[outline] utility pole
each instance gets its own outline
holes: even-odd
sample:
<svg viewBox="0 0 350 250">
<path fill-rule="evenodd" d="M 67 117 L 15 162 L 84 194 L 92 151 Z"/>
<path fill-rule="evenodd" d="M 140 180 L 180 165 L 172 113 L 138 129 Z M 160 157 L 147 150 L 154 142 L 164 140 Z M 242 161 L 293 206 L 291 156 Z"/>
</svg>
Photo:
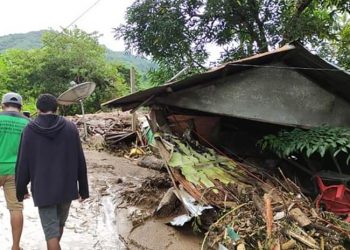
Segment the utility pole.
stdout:
<svg viewBox="0 0 350 250">
<path fill-rule="evenodd" d="M 131 89 L 131 93 L 137 92 L 136 91 L 136 77 L 135 70 L 133 66 L 131 66 L 130 71 L 130 79 Z M 133 112 L 132 115 L 132 131 L 135 132 L 136 132 L 137 128 L 137 121 L 136 112 Z"/>
</svg>

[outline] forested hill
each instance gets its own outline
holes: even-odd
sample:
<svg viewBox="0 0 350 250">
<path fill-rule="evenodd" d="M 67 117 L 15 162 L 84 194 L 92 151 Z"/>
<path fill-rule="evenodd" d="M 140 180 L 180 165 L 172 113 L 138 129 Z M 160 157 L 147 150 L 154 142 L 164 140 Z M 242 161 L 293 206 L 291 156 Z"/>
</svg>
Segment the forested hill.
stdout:
<svg viewBox="0 0 350 250">
<path fill-rule="evenodd" d="M 40 48 L 42 45 L 41 41 L 41 37 L 45 30 L 35 31 L 21 34 L 13 34 L 2 36 L 0 36 L 0 53 L 3 53 L 5 50 L 13 48 L 24 49 L 29 49 Z M 107 48 L 106 52 L 106 56 L 107 60 L 111 61 L 115 61 L 125 65 L 134 65 L 140 72 L 145 73 L 151 68 L 155 67 L 154 63 L 146 59 L 130 55 L 124 52 L 119 52 L 113 51 Z"/>
<path fill-rule="evenodd" d="M 41 41 L 41 37 L 44 31 L 32 31 L 34 32 L 30 32 L 21 34 L 13 34 L 2 36 L 0 36 L 0 53 L 3 53 L 5 50 L 13 48 L 23 49 L 27 49 L 40 48 L 42 44 Z"/>
</svg>

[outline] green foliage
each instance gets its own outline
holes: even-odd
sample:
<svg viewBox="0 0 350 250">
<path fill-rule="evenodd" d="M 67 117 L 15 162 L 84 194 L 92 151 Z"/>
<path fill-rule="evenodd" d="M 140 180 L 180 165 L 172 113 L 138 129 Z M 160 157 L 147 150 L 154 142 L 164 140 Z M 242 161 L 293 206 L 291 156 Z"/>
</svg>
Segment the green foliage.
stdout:
<svg viewBox="0 0 350 250">
<path fill-rule="evenodd" d="M 3 53 L 10 49 L 19 49 L 23 50 L 38 49 L 43 46 L 42 37 L 47 30 L 42 30 L 40 31 L 34 31 L 26 33 L 20 34 L 13 34 L 4 36 L 0 36 L 0 53 Z M 144 78 L 149 69 L 157 68 L 157 65 L 151 61 L 143 57 L 135 56 L 131 55 L 130 53 L 113 51 L 105 47 L 105 57 L 108 62 L 117 63 L 123 65 L 128 68 L 133 65 L 141 74 Z"/>
<path fill-rule="evenodd" d="M 177 65 L 168 65 L 165 63 L 159 62 L 159 67 L 155 69 L 151 69 L 148 73 L 147 75 L 148 79 L 146 82 L 146 88 L 153 87 L 160 85 L 167 82 L 168 81 L 173 78 L 173 76 L 180 72 L 178 69 Z M 187 68 L 186 67 L 185 72 L 176 78 L 176 80 L 180 80 L 185 78 L 193 74 L 203 72 L 204 68 L 193 67 L 191 68 Z"/>
<path fill-rule="evenodd" d="M 78 29 L 73 30 L 64 30 L 60 33 L 54 31 L 45 33 L 42 38 L 44 46 L 41 51 L 43 55 L 44 62 L 38 75 L 40 79 L 40 84 L 44 89 L 45 92 L 50 92 L 57 95 L 69 87 L 69 81 L 76 81 L 78 84 L 86 81 L 96 81 L 97 89 L 105 89 L 109 84 L 109 78 L 106 79 L 103 74 L 106 66 L 104 58 L 105 49 L 98 44 L 98 38 L 97 34 L 88 34 Z"/>
<path fill-rule="evenodd" d="M 308 130 L 296 129 L 289 132 L 287 131 L 282 131 L 277 135 L 268 135 L 258 142 L 262 149 L 263 150 L 269 150 L 277 154 L 279 157 L 284 158 L 294 154 L 302 154 L 309 157 L 313 154 L 317 153 L 323 158 L 327 152 L 336 157 L 341 151 L 348 155 L 347 160 L 347 165 L 350 160 L 350 128 L 329 127 L 323 126 Z"/>
<path fill-rule="evenodd" d="M 315 47 L 317 53 L 321 55 L 323 58 L 348 70 L 350 69 L 350 17 L 349 13 L 344 13 L 335 15 L 336 23 L 330 27 L 333 36 L 328 39 L 316 41 L 313 44 L 314 49 Z"/>
<path fill-rule="evenodd" d="M 153 69 L 148 72 L 148 77 L 150 85 L 149 87 L 154 87 L 162 84 L 166 82 L 172 78 L 176 73 L 174 69 L 172 69 L 165 64 L 163 63 L 161 63 L 159 68 L 157 69 Z"/>
<path fill-rule="evenodd" d="M 36 114 L 37 110 L 36 105 L 36 99 L 32 97 L 31 98 L 27 98 L 23 100 L 23 104 L 22 111 L 29 111 L 31 115 L 32 115 Z"/>
<path fill-rule="evenodd" d="M 0 53 L 0 95 L 2 95 L 6 93 L 7 91 L 4 82 L 7 81 L 7 65 L 5 60 L 3 56 Z"/>
<path fill-rule="evenodd" d="M 21 50 L 17 49 L 12 49 L 3 54 L 3 61 L 5 64 L 5 70 L 3 74 L 3 78 L 1 80 L 1 84 L 3 84 L 6 90 L 8 90 L 20 93 L 25 97 L 34 96 L 41 92 L 42 90 L 41 86 L 38 86 L 37 81 L 37 72 L 39 72 L 42 65 L 42 53 L 38 49 L 26 51 Z"/>
<path fill-rule="evenodd" d="M 198 37 L 202 36 L 197 28 L 197 21 L 186 15 L 192 10 L 195 11 L 202 5 L 201 1 L 177 1 L 173 0 L 159 1 L 145 0 L 143 1 L 137 1 L 128 9 L 127 16 L 127 24 L 121 26 L 116 29 L 116 38 L 123 38 L 127 43 L 129 49 L 135 48 L 138 53 L 148 56 L 151 56 L 160 67 L 159 71 L 154 70 L 149 73 L 152 84 L 158 85 L 169 79 L 185 67 L 196 68 L 203 68 L 199 65 L 203 65 L 208 55 L 204 48 L 204 44 L 196 41 Z"/>
<path fill-rule="evenodd" d="M 215 189 L 214 180 L 219 181 L 225 185 L 227 185 L 232 181 L 232 177 L 225 169 L 233 170 L 236 167 L 234 163 L 227 158 L 218 155 L 211 149 L 203 147 L 200 153 L 190 145 L 186 143 L 186 144 L 176 139 L 172 139 L 172 143 L 177 146 L 173 153 L 169 162 L 169 166 L 175 168 L 179 168 L 183 176 L 190 182 L 195 185 L 201 185 L 212 190 L 215 194 L 218 191 Z"/>
<path fill-rule="evenodd" d="M 190 67 L 192 73 L 196 72 L 195 68 L 202 70 L 201 67 L 208 57 L 207 44 L 213 44 L 220 46 L 223 50 L 221 61 L 226 61 L 244 57 L 261 52 L 265 52 L 270 48 L 277 47 L 294 40 L 299 40 L 303 43 L 314 46 L 326 46 L 329 41 L 337 38 L 341 32 L 338 23 L 338 16 L 349 11 L 350 7 L 349 1 L 341 0 L 324 0 L 320 1 L 304 0 L 184 0 L 166 0 L 162 1 L 144 0 L 137 0 L 127 11 L 127 23 L 115 29 L 117 38 L 122 38 L 126 41 L 128 49 L 135 50 L 140 54 L 152 57 L 160 66 L 159 70 L 151 71 L 151 77 L 156 84 L 163 83 L 166 78 L 161 76 L 167 75 L 167 79 L 186 67 Z M 336 58 L 338 55 L 328 54 Z"/>
<path fill-rule="evenodd" d="M 42 45 L 41 38 L 42 34 L 46 31 L 33 31 L 28 33 L 20 34 L 12 34 L 0 37 L 0 53 L 2 53 L 9 49 L 26 49 L 24 50 L 40 48 Z"/>
<path fill-rule="evenodd" d="M 128 9 L 127 18 L 127 25 L 123 25 L 117 28 L 117 37 L 123 36 L 127 41 L 130 47 L 135 47 L 138 51 L 147 55 L 151 55 L 157 60 L 161 58 L 169 63 L 178 63 L 180 58 L 190 64 L 195 63 L 198 59 L 200 64 L 203 51 L 200 44 L 192 50 L 192 42 L 195 37 L 200 35 L 197 29 L 188 29 L 187 26 L 190 20 L 186 17 L 186 11 L 195 10 L 202 6 L 201 1 L 177 1 L 173 0 L 159 1 L 145 0 L 143 1 L 137 1 Z"/>
<path fill-rule="evenodd" d="M 94 112 L 100 109 L 100 104 L 112 98 L 127 94 L 129 90 L 126 74 L 130 70 L 120 64 L 107 62 L 105 58 L 105 48 L 98 43 L 98 35 L 94 33 L 90 34 L 78 29 L 72 30 L 63 30 L 61 33 L 53 31 L 48 32 L 43 35 L 43 45 L 42 49 L 24 50 L 15 49 L 6 51 L 0 58 L 0 86 L 3 91 L 14 91 L 22 94 L 29 105 L 23 108 L 31 110 L 35 109 L 34 101 L 37 96 L 42 93 L 51 93 L 57 96 L 70 87 L 69 82 L 74 81 L 80 83 L 87 81 L 92 81 L 96 83 L 96 90 L 86 101 L 86 112 Z M 63 109 L 64 114 L 71 114 L 77 112 L 80 108 L 77 104 Z"/>
<path fill-rule="evenodd" d="M 143 57 L 138 56 L 134 56 L 127 52 L 119 52 L 113 51 L 107 48 L 106 49 L 106 57 L 107 61 L 112 62 L 116 62 L 125 66 L 129 68 L 133 65 L 141 75 L 145 75 L 148 71 L 152 69 L 155 69 L 159 66 L 153 62 Z"/>
<path fill-rule="evenodd" d="M 338 59 L 340 64 L 347 69 L 350 69 L 350 18 L 344 18 L 344 24 L 341 30 L 339 41 L 336 47 L 338 48 Z"/>
</svg>

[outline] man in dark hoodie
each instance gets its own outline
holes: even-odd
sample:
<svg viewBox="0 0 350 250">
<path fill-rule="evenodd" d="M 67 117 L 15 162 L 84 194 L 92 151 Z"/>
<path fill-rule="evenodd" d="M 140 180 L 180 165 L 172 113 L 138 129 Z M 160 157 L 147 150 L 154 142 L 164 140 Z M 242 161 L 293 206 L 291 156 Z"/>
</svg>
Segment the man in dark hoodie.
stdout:
<svg viewBox="0 0 350 250">
<path fill-rule="evenodd" d="M 62 117 L 55 114 L 58 106 L 56 98 L 49 94 L 42 94 L 38 99 L 36 104 L 39 115 L 34 121 L 30 122 L 23 132 L 16 169 L 16 187 L 18 200 L 21 202 L 28 193 L 27 186 L 31 181 L 31 190 L 35 206 L 38 207 L 39 213 L 47 244 L 48 250 L 56 250 L 60 249 L 59 242 L 62 236 L 64 227 L 68 214 L 71 201 L 79 198 L 83 200 L 89 197 L 86 163 L 78 131 L 75 125 Z"/>
</svg>

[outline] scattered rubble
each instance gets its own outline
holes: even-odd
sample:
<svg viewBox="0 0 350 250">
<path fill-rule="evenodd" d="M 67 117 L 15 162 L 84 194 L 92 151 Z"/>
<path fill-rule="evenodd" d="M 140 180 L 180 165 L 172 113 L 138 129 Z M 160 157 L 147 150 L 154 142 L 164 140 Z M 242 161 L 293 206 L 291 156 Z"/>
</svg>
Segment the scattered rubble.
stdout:
<svg viewBox="0 0 350 250">
<path fill-rule="evenodd" d="M 128 114 L 116 112 L 116 113 L 90 115 L 86 117 L 89 136 L 89 145 L 99 150 L 106 147 L 111 149 L 120 151 L 126 158 L 139 157 L 138 165 L 142 167 L 160 171 L 168 170 L 157 177 L 149 177 L 136 184 L 130 185 L 125 184 L 121 194 L 122 201 L 118 208 L 125 206 L 136 206 L 137 208 L 129 214 L 129 218 L 132 222 L 134 228 L 138 227 L 153 215 L 160 217 L 173 216 L 168 220 L 169 224 L 180 226 L 187 222 L 191 221 L 194 231 L 206 231 L 205 238 L 202 245 L 202 249 L 219 249 L 223 250 L 240 249 L 349 249 L 350 225 L 334 214 L 316 209 L 313 201 L 304 195 L 296 184 L 285 176 L 282 171 L 272 174 L 266 170 L 244 162 L 237 162 L 216 150 L 204 146 L 189 137 L 180 138 L 167 134 L 162 136 L 158 134 L 152 140 L 163 160 L 151 155 L 147 155 L 145 147 L 137 147 L 137 140 L 142 146 L 144 142 L 139 133 L 131 131 L 131 120 Z M 71 118 L 82 131 L 83 125 L 80 115 Z"/>
<path fill-rule="evenodd" d="M 90 114 L 85 115 L 85 119 L 87 127 L 88 138 L 86 138 L 88 145 L 93 148 L 98 150 L 102 150 L 106 148 L 119 153 L 120 157 L 121 155 L 128 154 L 131 147 L 134 142 L 135 144 L 137 140 L 142 140 L 142 139 L 137 132 L 133 132 L 131 126 L 131 118 L 130 114 L 122 112 L 114 112 L 108 113 L 100 112 L 102 113 Z M 81 137 L 84 137 L 84 121 L 82 115 L 75 115 L 67 118 L 76 124 L 79 130 Z"/>
<path fill-rule="evenodd" d="M 102 113 L 90 114 L 85 115 L 85 119 L 88 129 L 88 134 L 91 136 L 97 134 L 104 136 L 111 132 L 118 132 L 131 131 L 131 117 L 128 113 L 120 112 L 114 112 L 108 113 L 100 112 Z M 82 135 L 83 133 L 83 115 L 74 115 L 76 116 L 65 117 L 70 120 L 76 124 Z"/>
<path fill-rule="evenodd" d="M 206 148 L 195 141 L 181 140 L 174 136 L 167 136 L 158 140 L 158 145 L 162 144 L 161 148 L 167 149 L 163 154 L 168 161 L 169 170 L 179 190 L 185 190 L 190 196 L 194 197 L 197 203 L 203 206 L 212 205 L 222 215 L 211 225 L 203 243 L 202 249 L 304 249 L 308 248 L 317 249 L 343 249 L 350 234 L 350 226 L 333 214 L 315 210 L 311 200 L 303 195 L 298 187 L 281 172 L 279 176 L 271 176 L 265 170 L 252 167 L 243 163 L 236 162 L 231 159 L 216 153 L 213 149 Z"/>
<path fill-rule="evenodd" d="M 123 204 L 126 204 L 134 206 L 139 206 L 143 208 L 152 208 L 156 206 L 168 188 L 169 189 L 171 186 L 171 182 L 168 176 L 163 174 L 159 176 L 154 176 L 143 179 L 141 183 L 136 186 L 132 186 L 128 189 L 124 189 L 121 193 L 121 197 L 123 198 Z"/>
</svg>

